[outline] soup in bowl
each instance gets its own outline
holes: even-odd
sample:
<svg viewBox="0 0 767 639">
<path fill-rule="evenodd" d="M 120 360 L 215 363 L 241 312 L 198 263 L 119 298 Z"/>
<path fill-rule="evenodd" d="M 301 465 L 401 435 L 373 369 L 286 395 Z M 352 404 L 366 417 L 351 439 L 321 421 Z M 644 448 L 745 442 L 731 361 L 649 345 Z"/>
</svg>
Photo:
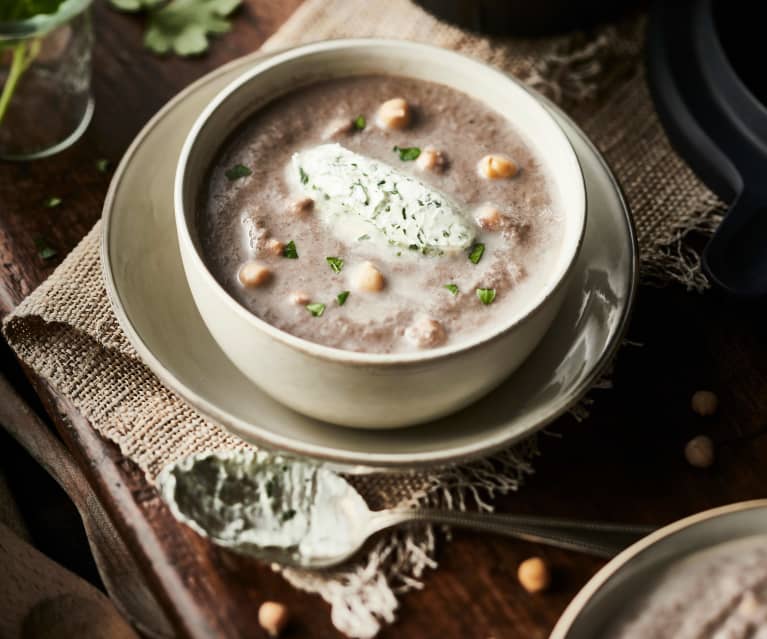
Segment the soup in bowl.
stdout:
<svg viewBox="0 0 767 639">
<path fill-rule="evenodd" d="M 494 388 L 520 364 L 542 338 L 562 300 L 569 273 L 578 254 L 585 226 L 585 190 L 577 158 L 563 132 L 536 98 L 514 80 L 465 56 L 424 45 L 399 41 L 351 40 L 313 44 L 280 54 L 250 70 L 221 93 L 201 115 L 189 135 L 179 160 L 175 194 L 177 229 L 186 274 L 199 311 L 219 346 L 248 377 L 282 403 L 321 420 L 357 427 L 398 427 L 429 420 L 462 408 Z"/>
</svg>

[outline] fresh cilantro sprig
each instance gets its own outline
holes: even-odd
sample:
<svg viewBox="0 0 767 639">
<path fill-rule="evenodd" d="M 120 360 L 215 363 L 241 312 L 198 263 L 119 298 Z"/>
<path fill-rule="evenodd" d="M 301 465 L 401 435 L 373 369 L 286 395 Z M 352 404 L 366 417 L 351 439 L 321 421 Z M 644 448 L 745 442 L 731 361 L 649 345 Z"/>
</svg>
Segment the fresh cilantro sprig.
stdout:
<svg viewBox="0 0 767 639">
<path fill-rule="evenodd" d="M 228 32 L 231 27 L 230 14 L 240 5 L 242 0 L 108 0 L 114 7 L 120 10 L 130 12 L 147 11 L 147 26 L 144 36 L 144 43 L 147 48 L 159 54 L 175 53 L 181 57 L 203 53 L 209 47 L 209 36 Z"/>
</svg>

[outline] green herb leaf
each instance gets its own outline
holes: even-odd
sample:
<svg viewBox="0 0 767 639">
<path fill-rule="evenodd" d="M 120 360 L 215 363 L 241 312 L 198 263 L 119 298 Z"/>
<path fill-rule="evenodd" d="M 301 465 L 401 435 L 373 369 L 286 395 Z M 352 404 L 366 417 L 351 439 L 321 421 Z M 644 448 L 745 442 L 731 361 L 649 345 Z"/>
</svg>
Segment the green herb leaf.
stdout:
<svg viewBox="0 0 767 639">
<path fill-rule="evenodd" d="M 457 285 L 452 283 L 448 284 L 444 284 L 444 288 L 451 292 L 451 294 L 455 296 L 459 293 L 459 289 Z"/>
<path fill-rule="evenodd" d="M 309 177 L 302 167 L 299 167 L 300 180 L 302 184 L 307 184 Z"/>
<path fill-rule="evenodd" d="M 371 239 L 369 238 L 371 237 L 367 234 L 363 234 L 356 239 L 359 241 L 363 241 Z"/>
<path fill-rule="evenodd" d="M 315 317 L 321 317 L 325 310 L 326 306 L 322 303 L 311 303 L 306 305 L 306 309 Z"/>
<path fill-rule="evenodd" d="M 495 300 L 496 294 L 496 290 L 493 288 L 477 288 L 476 291 L 477 296 L 482 303 L 482 304 L 487 305 L 491 304 Z"/>
<path fill-rule="evenodd" d="M 43 205 L 47 208 L 53 208 L 57 207 L 61 204 L 63 200 L 61 198 L 53 196 L 48 198 L 44 200 Z"/>
<path fill-rule="evenodd" d="M 420 148 L 416 147 L 402 147 L 394 146 L 392 151 L 399 153 L 399 157 L 401 161 L 412 161 L 418 158 L 421 152 Z"/>
<path fill-rule="evenodd" d="M 95 165 L 96 169 L 101 173 L 107 173 L 110 168 L 110 161 L 104 158 L 96 160 Z"/>
<path fill-rule="evenodd" d="M 343 306 L 345 303 L 350 293 L 349 291 L 344 291 L 340 293 L 339 293 L 336 298 L 339 306 Z"/>
<path fill-rule="evenodd" d="M 130 12 L 154 8 L 161 4 L 166 0 L 109 0 L 110 4 L 118 10 Z"/>
<path fill-rule="evenodd" d="M 364 116 L 360 115 L 353 121 L 355 129 L 360 130 L 364 130 L 366 126 L 366 120 Z"/>
<path fill-rule="evenodd" d="M 57 13 L 60 7 L 66 0 L 3 0 L 0 3 L 0 22 L 12 22 L 25 20 L 40 15 L 48 15 Z"/>
<path fill-rule="evenodd" d="M 297 252 L 296 246 L 293 240 L 291 240 L 284 246 L 283 251 L 283 257 L 290 259 L 297 259 L 299 256 Z"/>
<path fill-rule="evenodd" d="M 163 54 L 172 51 L 178 55 L 185 56 L 203 53 L 208 47 L 208 35 L 229 32 L 232 23 L 226 17 L 240 4 L 242 0 L 172 0 L 154 9 L 150 10 L 147 29 L 144 38 L 145 46 L 156 53 Z"/>
<path fill-rule="evenodd" d="M 476 243 L 470 248 L 469 259 L 473 264 L 478 264 L 482 257 L 486 246 L 482 243 Z"/>
<path fill-rule="evenodd" d="M 241 164 L 237 164 L 232 167 L 226 170 L 225 173 L 226 177 L 231 181 L 233 181 L 245 177 L 249 176 L 253 173 L 249 168 Z"/>
<path fill-rule="evenodd" d="M 291 509 L 284 511 L 281 516 L 281 520 L 283 523 L 295 517 L 296 513 L 296 510 L 292 509 Z"/>
<path fill-rule="evenodd" d="M 409 250 L 419 251 L 419 246 L 416 244 L 411 244 L 408 246 Z"/>
<path fill-rule="evenodd" d="M 34 240 L 38 255 L 42 260 L 49 260 L 57 255 L 57 251 L 48 244 L 47 240 L 44 237 L 40 236 Z"/>
<path fill-rule="evenodd" d="M 343 268 L 344 264 L 344 260 L 340 258 L 336 257 L 326 257 L 326 260 L 332 270 L 336 273 L 340 273 Z"/>
</svg>

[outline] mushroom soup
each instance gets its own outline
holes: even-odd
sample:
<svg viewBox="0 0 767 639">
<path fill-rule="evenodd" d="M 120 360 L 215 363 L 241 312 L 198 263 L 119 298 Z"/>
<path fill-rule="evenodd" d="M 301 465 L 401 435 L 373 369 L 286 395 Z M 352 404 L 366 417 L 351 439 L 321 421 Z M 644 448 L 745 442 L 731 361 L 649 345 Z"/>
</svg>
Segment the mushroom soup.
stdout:
<svg viewBox="0 0 767 639">
<path fill-rule="evenodd" d="M 543 162 L 504 116 L 461 92 L 440 84 L 401 77 L 371 75 L 324 81 L 295 89 L 260 108 L 224 145 L 211 170 L 197 214 L 202 256 L 216 279 L 243 306 L 268 323 L 295 336 L 332 347 L 370 353 L 408 352 L 474 341 L 507 326 L 524 313 L 552 276 L 562 241 L 561 207 Z"/>
<path fill-rule="evenodd" d="M 672 565 L 637 604 L 629 607 L 602 635 L 605 639 L 758 639 L 767 636 L 767 536 L 761 535 L 724 543 L 697 553 Z"/>
</svg>

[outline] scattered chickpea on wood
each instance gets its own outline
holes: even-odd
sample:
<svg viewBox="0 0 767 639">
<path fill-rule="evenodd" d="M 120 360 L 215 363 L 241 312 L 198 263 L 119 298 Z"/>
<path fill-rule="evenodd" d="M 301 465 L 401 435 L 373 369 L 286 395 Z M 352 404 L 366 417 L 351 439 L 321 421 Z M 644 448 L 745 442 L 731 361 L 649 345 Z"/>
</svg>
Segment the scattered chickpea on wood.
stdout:
<svg viewBox="0 0 767 639">
<path fill-rule="evenodd" d="M 501 212 L 497 207 L 490 205 L 484 205 L 479 207 L 475 213 L 475 219 L 477 223 L 483 230 L 496 231 L 500 228 L 503 220 L 503 216 Z"/>
<path fill-rule="evenodd" d="M 269 601 L 265 601 L 259 608 L 258 615 L 259 625 L 272 637 L 278 637 L 283 631 L 289 620 L 289 615 L 287 607 L 281 603 Z"/>
<path fill-rule="evenodd" d="M 376 114 L 376 122 L 379 127 L 385 129 L 404 129 L 410 123 L 411 117 L 411 110 L 409 105 L 404 98 L 393 98 L 381 104 Z"/>
<path fill-rule="evenodd" d="M 369 292 L 376 292 L 380 291 L 384 288 L 385 282 L 384 276 L 381 273 L 372 263 L 365 261 L 356 270 L 353 277 L 354 287 L 359 290 Z"/>
<path fill-rule="evenodd" d="M 416 160 L 416 164 L 419 169 L 424 171 L 443 172 L 447 166 L 447 158 L 443 152 L 435 149 L 432 147 L 426 147 L 420 154 Z"/>
<path fill-rule="evenodd" d="M 242 266 L 239 271 L 238 277 L 243 286 L 249 287 L 258 287 L 263 285 L 269 280 L 271 273 L 270 269 L 256 261 L 249 261 Z"/>
<path fill-rule="evenodd" d="M 299 216 L 303 216 L 311 213 L 314 207 L 314 200 L 308 197 L 304 197 L 297 200 L 293 202 L 290 206 L 290 212 L 295 215 Z"/>
<path fill-rule="evenodd" d="M 532 557 L 522 562 L 518 567 L 517 576 L 520 583 L 528 592 L 533 594 L 545 591 L 549 587 L 551 580 L 551 576 L 549 568 L 546 562 L 541 557 Z"/>
<path fill-rule="evenodd" d="M 710 437 L 703 435 L 699 435 L 690 440 L 686 445 L 684 451 L 686 459 L 691 466 L 698 468 L 708 468 L 714 463 L 715 457 L 714 444 Z"/>
<path fill-rule="evenodd" d="M 718 398 L 716 394 L 711 391 L 705 390 L 699 390 L 692 395 L 691 400 L 691 409 L 697 414 L 704 417 L 714 415 L 718 408 Z"/>
<path fill-rule="evenodd" d="M 498 179 L 512 177 L 518 173 L 518 166 L 512 159 L 507 156 L 500 154 L 490 154 L 481 158 L 477 166 L 480 176 L 489 179 Z"/>
</svg>

